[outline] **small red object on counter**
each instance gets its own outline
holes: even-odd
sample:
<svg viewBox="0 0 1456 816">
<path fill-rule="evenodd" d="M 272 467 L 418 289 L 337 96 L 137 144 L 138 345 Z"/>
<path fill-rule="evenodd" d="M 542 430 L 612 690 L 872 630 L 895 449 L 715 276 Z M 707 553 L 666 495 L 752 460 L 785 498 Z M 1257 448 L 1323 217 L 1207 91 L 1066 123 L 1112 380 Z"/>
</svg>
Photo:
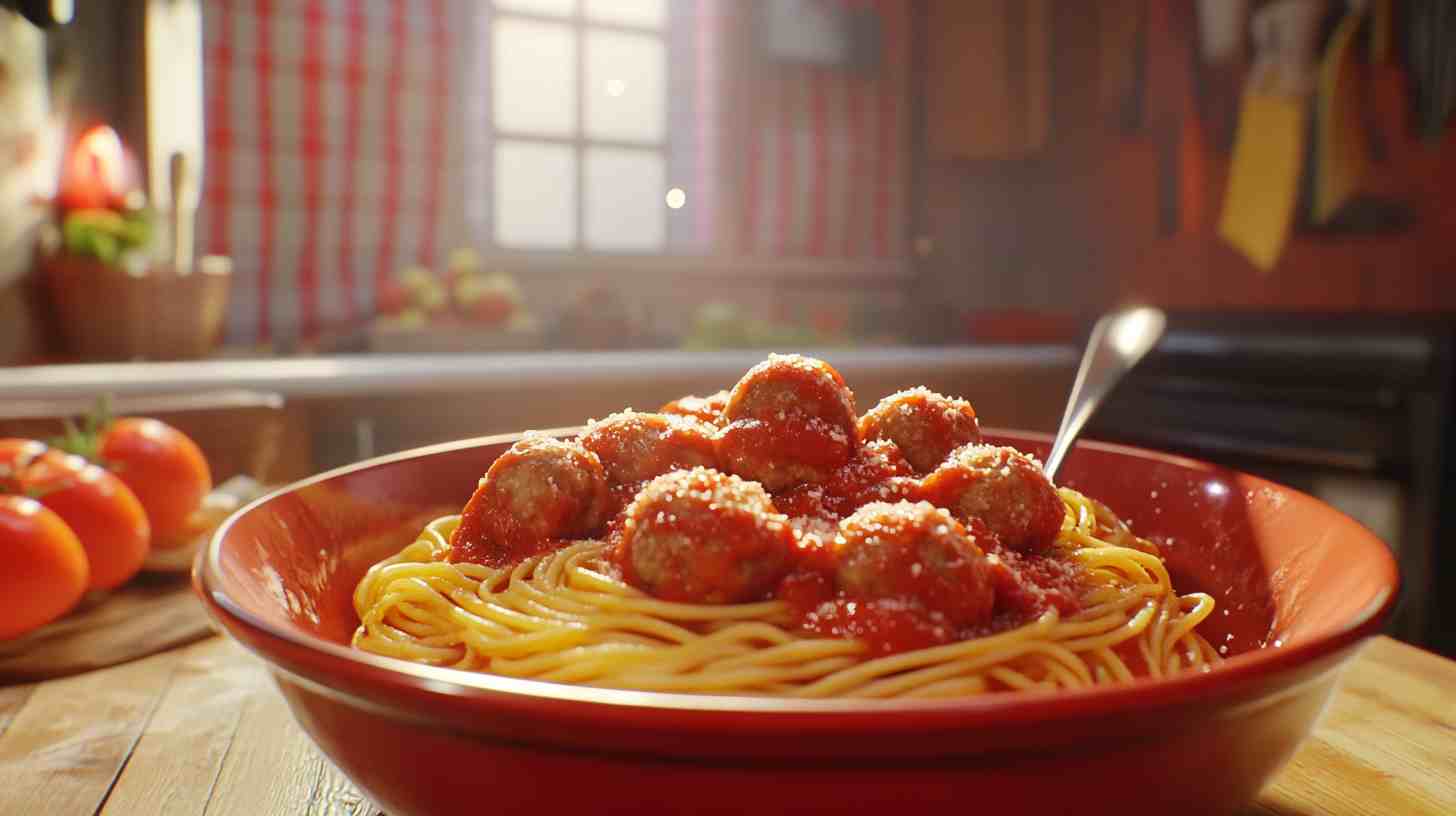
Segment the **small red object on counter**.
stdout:
<svg viewBox="0 0 1456 816">
<path fill-rule="evenodd" d="M 60 183 L 59 202 L 63 211 L 82 209 L 120 209 L 128 186 L 127 160 L 125 150 L 117 133 L 108 125 L 96 125 L 82 134 L 65 162 Z"/>
</svg>

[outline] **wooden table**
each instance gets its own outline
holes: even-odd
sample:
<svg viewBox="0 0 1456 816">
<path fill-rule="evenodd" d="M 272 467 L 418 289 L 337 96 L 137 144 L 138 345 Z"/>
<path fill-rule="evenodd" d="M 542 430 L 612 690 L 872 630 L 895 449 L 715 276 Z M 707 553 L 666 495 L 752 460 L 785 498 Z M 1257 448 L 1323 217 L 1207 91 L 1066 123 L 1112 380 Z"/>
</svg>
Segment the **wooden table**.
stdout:
<svg viewBox="0 0 1456 816">
<path fill-rule="evenodd" d="M 375 814 L 380 813 L 316 749 L 297 727 L 259 662 L 230 640 L 214 636 L 196 644 L 123 665 L 65 679 L 0 689 L 0 813 L 93 814 Z M 1351 816 L 1365 814 L 1456 814 L 1456 664 L 1387 638 L 1378 638 L 1352 664 L 1325 720 L 1294 759 L 1243 816 Z"/>
</svg>

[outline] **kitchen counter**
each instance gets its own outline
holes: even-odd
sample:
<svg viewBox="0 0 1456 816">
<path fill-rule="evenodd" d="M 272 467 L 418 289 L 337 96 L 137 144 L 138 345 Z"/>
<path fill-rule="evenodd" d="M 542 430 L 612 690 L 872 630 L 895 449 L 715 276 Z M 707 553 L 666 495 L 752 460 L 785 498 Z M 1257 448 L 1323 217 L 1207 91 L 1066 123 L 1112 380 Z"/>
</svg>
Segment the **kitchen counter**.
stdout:
<svg viewBox="0 0 1456 816">
<path fill-rule="evenodd" d="M 372 355 L 262 359 L 55 365 L 0 368 L 0 394 L 6 400 L 90 400 L 103 390 L 118 396 L 239 389 L 276 393 L 288 398 L 325 398 L 446 392 L 494 385 L 576 387 L 598 383 L 628 384 L 690 378 L 730 384 L 768 353 L 760 350 L 705 352 L 648 350 L 619 352 L 548 352 L 491 354 Z M 963 371 L 987 368 L 1062 368 L 1076 365 L 1078 353 L 1074 348 L 1055 346 L 1000 347 L 909 347 L 808 350 L 804 352 L 831 361 L 848 379 L 903 370 Z"/>
<path fill-rule="evenodd" d="M 193 645 L 101 671 L 38 684 L 0 688 L 0 813 L 113 814 L 353 814 L 375 816 L 380 812 L 321 755 L 294 722 L 260 662 L 230 640 L 212 636 Z M 1383 637 L 1375 639 L 1349 667 L 1325 717 L 1289 764 L 1240 816 L 1338 816 L 1364 814 L 1419 816 L 1456 813 L 1456 711 L 1450 703 L 1449 690 L 1456 687 L 1456 663 Z"/>
<path fill-rule="evenodd" d="M 90 409 L 99 394 L 110 393 L 117 413 L 164 415 L 173 410 L 210 411 L 269 404 L 286 413 L 307 453 L 307 473 L 406 448 L 473 436 L 577 425 L 627 407 L 646 410 L 686 394 L 706 395 L 730 386 L 768 353 L 761 350 L 706 352 L 646 351 L 341 356 L 158 363 L 78 364 L 0 369 L 0 420 L 78 415 Z M 1077 348 L 1050 346 L 906 347 L 806 350 L 829 361 L 843 374 L 863 410 L 895 390 L 918 385 L 971 400 L 985 425 L 1051 432 L 1059 422 L 1080 355 Z M 207 430 L 197 439 L 206 452 L 221 448 L 226 440 Z M 205 427 L 228 427 L 225 417 Z"/>
</svg>

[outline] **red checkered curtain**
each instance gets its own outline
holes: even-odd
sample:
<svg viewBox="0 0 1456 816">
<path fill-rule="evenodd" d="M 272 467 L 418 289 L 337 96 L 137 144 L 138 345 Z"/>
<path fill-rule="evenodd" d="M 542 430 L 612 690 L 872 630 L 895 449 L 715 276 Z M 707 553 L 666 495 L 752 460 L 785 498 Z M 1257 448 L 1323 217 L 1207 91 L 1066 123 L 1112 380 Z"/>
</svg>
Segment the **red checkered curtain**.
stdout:
<svg viewBox="0 0 1456 816">
<path fill-rule="evenodd" d="M 674 251 L 736 255 L 860 260 L 902 257 L 906 242 L 909 131 L 910 3 L 893 0 L 672 0 L 669 38 L 671 95 L 668 101 L 670 178 L 693 191 L 691 206 L 669 213 L 669 248 Z M 871 66 L 810 64 L 775 54 L 765 46 L 766 4 L 778 4 L 785 14 L 823 13 L 853 16 L 875 32 L 877 44 Z"/>
<path fill-rule="evenodd" d="M 831 11 L 868 15 L 879 37 L 875 65 L 869 69 L 847 66 L 805 64 L 777 59 L 756 50 L 762 33 L 749 16 L 728 14 L 724 19 L 723 47 L 750 63 L 729 74 L 724 87 L 725 164 L 740 168 L 735 190 L 725 191 L 725 208 L 734 214 L 738 232 L 727 245 L 737 254 L 844 259 L 888 259 L 904 255 L 908 179 L 909 4 L 900 0 L 799 0 L 800 5 L 818 4 Z M 733 8 L 736 0 L 712 0 L 718 7 Z"/>
<path fill-rule="evenodd" d="M 502 138 L 528 143 L 533 136 L 496 128 L 494 27 L 510 16 L 550 26 L 581 25 L 565 16 L 519 16 L 522 3 L 481 0 L 204 0 L 207 155 L 199 238 L 201 250 L 233 257 L 236 276 L 227 329 L 230 343 L 290 345 L 372 317 L 379 284 L 411 263 L 438 267 L 444 252 L 458 244 L 494 249 Z M 661 26 L 643 30 L 663 40 L 665 101 L 662 141 L 627 146 L 661 153 L 661 191 L 648 189 L 624 205 L 666 220 L 656 252 L 842 259 L 893 258 L 903 254 L 907 171 L 908 5 L 897 0 L 764 0 L 796 13 L 816 10 L 869 16 L 879 43 L 870 66 L 804 62 L 772 52 L 761 43 L 765 4 L 746 0 L 665 0 Z M 504 165 L 514 171 L 515 194 L 540 188 L 519 166 Z M 584 78 L 590 93 L 612 77 L 592 75 Z M 560 248 L 598 250 L 579 237 Z M 676 209 L 663 201 L 670 190 L 680 198 Z M 629 153 L 608 140 L 605 152 Z M 631 25 L 617 27 L 643 39 Z"/>
<path fill-rule="evenodd" d="M 289 343 L 371 315 L 377 284 L 405 264 L 435 262 L 451 231 L 446 180 L 456 165 L 452 132 L 459 21 L 469 17 L 471 0 L 204 0 L 206 119 L 206 170 L 198 239 L 204 251 L 232 256 L 236 275 L 229 311 L 228 340 L 234 343 Z"/>
</svg>

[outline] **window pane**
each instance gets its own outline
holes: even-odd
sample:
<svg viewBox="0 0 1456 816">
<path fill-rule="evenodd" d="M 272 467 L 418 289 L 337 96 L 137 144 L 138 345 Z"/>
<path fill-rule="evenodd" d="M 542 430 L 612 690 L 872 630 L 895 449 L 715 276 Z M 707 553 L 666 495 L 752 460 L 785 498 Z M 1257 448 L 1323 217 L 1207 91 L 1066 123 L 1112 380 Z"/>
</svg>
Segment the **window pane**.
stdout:
<svg viewBox="0 0 1456 816">
<path fill-rule="evenodd" d="M 586 36 L 586 134 L 591 138 L 657 143 L 664 139 L 666 113 L 665 46 L 659 37 L 604 31 L 589 31 Z"/>
<path fill-rule="evenodd" d="M 496 8 L 506 11 L 512 10 L 543 15 L 558 16 L 570 16 L 575 12 L 577 5 L 577 0 L 496 0 Z"/>
<path fill-rule="evenodd" d="M 665 162 L 661 152 L 607 148 L 591 148 L 586 151 L 585 175 L 585 240 L 587 248 L 623 251 L 629 250 L 658 251 L 665 245 Z"/>
<path fill-rule="evenodd" d="M 622 24 L 658 28 L 663 26 L 666 16 L 666 0 L 585 0 L 585 14 L 590 19 Z"/>
<path fill-rule="evenodd" d="M 573 134 L 576 127 L 576 34 L 569 26 L 500 16 L 495 22 L 492 41 L 494 57 L 493 108 L 496 127 L 505 131 L 567 135 Z"/>
<path fill-rule="evenodd" d="M 570 146 L 516 141 L 499 141 L 495 148 L 495 240 L 502 246 L 525 248 L 569 248 L 575 239 L 576 225 L 576 156 Z"/>
</svg>

